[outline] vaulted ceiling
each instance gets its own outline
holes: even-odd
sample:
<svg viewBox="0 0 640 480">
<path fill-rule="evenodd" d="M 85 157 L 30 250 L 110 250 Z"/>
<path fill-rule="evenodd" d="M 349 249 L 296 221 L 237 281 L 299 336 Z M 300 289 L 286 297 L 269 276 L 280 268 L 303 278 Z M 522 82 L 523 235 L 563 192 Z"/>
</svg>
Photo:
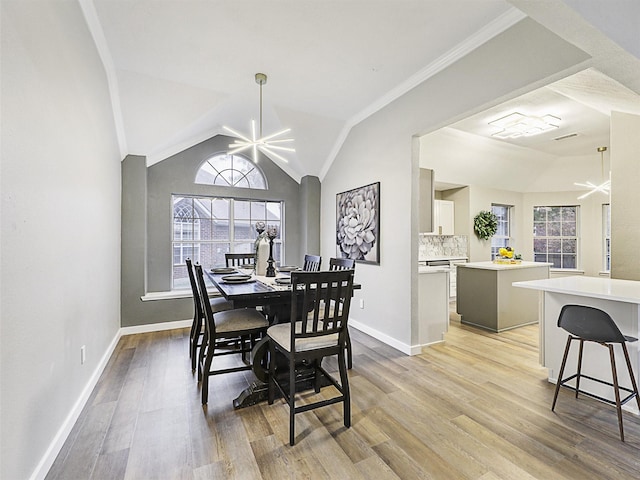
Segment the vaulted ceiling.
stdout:
<svg viewBox="0 0 640 480">
<path fill-rule="evenodd" d="M 249 136 L 251 119 L 259 120 L 259 87 L 253 76 L 260 71 L 269 77 L 263 89 L 263 134 L 270 134 L 289 126 L 296 152 L 285 154 L 287 163 L 274 159 L 292 178 L 320 174 L 334 158 L 349 130 L 361 120 L 486 41 L 525 17 L 505 0 L 337 0 L 320 2 L 308 0 L 218 0 L 214 1 L 102 0 L 80 0 L 89 26 L 105 64 L 112 94 L 122 153 L 144 155 L 150 165 L 214 135 L 225 134 L 224 125 Z M 594 128 L 605 123 L 601 112 L 578 105 L 583 123 L 589 124 L 593 112 Z M 477 133 L 472 120 L 457 127 Z M 578 102 L 563 95 L 568 108 Z"/>
</svg>

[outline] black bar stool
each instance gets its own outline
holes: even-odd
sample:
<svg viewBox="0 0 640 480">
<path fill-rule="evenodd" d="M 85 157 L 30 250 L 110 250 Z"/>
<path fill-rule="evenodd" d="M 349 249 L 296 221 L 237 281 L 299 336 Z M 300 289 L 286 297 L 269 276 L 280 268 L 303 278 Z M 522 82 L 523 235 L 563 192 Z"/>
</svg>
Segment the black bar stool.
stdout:
<svg viewBox="0 0 640 480">
<path fill-rule="evenodd" d="M 560 386 L 564 386 L 576 392 L 576 397 L 581 393 L 609 404 L 616 406 L 621 440 L 624 442 L 624 436 L 622 414 L 622 406 L 635 397 L 640 409 L 640 399 L 626 344 L 626 342 L 636 342 L 637 338 L 623 335 L 611 317 L 605 312 L 597 308 L 580 305 L 565 305 L 561 310 L 558 320 L 557 325 L 569 333 L 556 387 L 551 410 L 555 408 Z M 594 342 L 608 348 L 610 357 L 613 383 L 581 374 L 584 341 Z M 619 387 L 613 347 L 616 344 L 620 344 L 623 351 L 632 385 L 632 389 Z M 615 401 L 611 400 L 580 390 L 580 378 L 585 378 L 614 388 Z M 577 373 L 563 379 L 564 371 L 571 343 L 574 339 L 580 341 L 578 358 Z M 623 399 L 620 398 L 620 389 L 630 394 Z M 575 378 L 576 380 L 576 387 L 565 384 Z"/>
</svg>

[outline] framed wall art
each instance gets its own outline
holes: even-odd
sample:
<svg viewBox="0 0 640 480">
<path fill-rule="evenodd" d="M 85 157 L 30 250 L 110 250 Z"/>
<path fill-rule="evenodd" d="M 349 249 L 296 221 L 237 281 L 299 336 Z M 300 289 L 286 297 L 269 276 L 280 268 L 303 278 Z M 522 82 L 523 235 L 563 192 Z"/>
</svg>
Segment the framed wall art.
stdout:
<svg viewBox="0 0 640 480">
<path fill-rule="evenodd" d="M 371 184 L 336 194 L 336 254 L 338 258 L 345 258 L 352 259 L 358 262 L 378 265 L 380 261 L 380 181 Z"/>
</svg>

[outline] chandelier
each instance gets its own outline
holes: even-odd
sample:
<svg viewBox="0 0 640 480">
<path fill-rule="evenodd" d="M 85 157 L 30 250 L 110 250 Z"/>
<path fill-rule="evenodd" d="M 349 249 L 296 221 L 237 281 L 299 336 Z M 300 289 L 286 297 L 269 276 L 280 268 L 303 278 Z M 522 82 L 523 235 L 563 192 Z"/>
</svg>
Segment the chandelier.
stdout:
<svg viewBox="0 0 640 480">
<path fill-rule="evenodd" d="M 289 162 L 274 150 L 290 152 L 295 152 L 294 148 L 282 145 L 293 142 L 293 138 L 278 138 L 292 130 L 288 128 L 269 135 L 263 135 L 262 123 L 263 109 L 263 100 L 262 87 L 267 81 L 267 75 L 262 73 L 255 73 L 255 80 L 259 85 L 260 92 L 259 97 L 259 129 L 256 133 L 256 124 L 255 120 L 251 120 L 251 135 L 244 135 L 226 126 L 222 127 L 238 138 L 229 146 L 229 154 L 235 154 L 250 149 L 252 150 L 253 162 L 258 163 L 258 150 L 270 157 L 274 157 L 285 163 Z"/>
<path fill-rule="evenodd" d="M 574 185 L 589 188 L 590 190 L 586 193 L 578 197 L 579 200 L 583 199 L 596 192 L 600 192 L 608 196 L 610 192 L 610 178 L 605 181 L 604 178 L 604 159 L 603 157 L 604 153 L 608 148 L 604 146 L 602 147 L 598 147 L 597 150 L 601 155 L 601 166 L 603 183 L 596 185 L 591 182 L 587 181 L 586 183 L 574 183 Z"/>
</svg>

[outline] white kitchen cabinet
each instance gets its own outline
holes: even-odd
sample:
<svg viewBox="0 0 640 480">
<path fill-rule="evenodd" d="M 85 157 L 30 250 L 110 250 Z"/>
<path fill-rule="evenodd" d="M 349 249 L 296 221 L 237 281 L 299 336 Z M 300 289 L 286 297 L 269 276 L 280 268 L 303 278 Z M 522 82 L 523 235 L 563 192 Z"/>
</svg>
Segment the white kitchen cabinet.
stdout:
<svg viewBox="0 0 640 480">
<path fill-rule="evenodd" d="M 455 210 L 453 201 L 443 200 L 434 200 L 434 209 L 433 234 L 440 235 L 454 235 L 454 228 Z"/>
</svg>

